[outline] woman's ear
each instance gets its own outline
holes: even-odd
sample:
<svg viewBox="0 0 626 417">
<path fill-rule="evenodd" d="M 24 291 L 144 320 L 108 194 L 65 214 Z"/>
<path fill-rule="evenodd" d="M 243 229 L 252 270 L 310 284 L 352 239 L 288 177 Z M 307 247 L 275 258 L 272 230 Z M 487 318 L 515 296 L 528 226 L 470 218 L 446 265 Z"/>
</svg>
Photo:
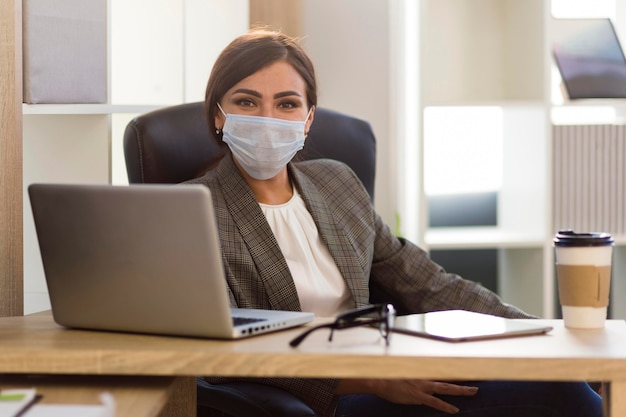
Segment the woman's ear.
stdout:
<svg viewBox="0 0 626 417">
<path fill-rule="evenodd" d="M 314 116 L 316 108 L 315 106 L 312 106 L 308 114 L 307 121 L 306 119 L 305 126 L 305 136 L 308 136 L 309 131 L 314 119 Z"/>
<path fill-rule="evenodd" d="M 214 123 L 216 131 L 219 134 L 223 128 L 225 121 L 225 117 L 222 112 L 220 107 L 219 104 L 216 104 L 217 110 L 219 111 L 215 112 Z"/>
</svg>

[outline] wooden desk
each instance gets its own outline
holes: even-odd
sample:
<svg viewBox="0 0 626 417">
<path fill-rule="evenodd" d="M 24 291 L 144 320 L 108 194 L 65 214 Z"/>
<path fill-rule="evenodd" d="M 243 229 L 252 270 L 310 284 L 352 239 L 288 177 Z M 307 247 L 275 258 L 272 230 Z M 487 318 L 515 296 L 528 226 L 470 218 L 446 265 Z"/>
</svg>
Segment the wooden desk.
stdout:
<svg viewBox="0 0 626 417">
<path fill-rule="evenodd" d="M 555 329 L 547 335 L 453 344 L 398 334 L 393 335 L 391 346 L 386 347 L 375 328 L 357 328 L 337 332 L 332 343 L 327 342 L 328 331 L 321 330 L 311 335 L 296 349 L 289 348 L 288 341 L 303 330 L 294 329 L 238 341 L 222 341 L 61 329 L 48 314 L 0 319 L 0 373 L 174 376 L 183 376 L 189 384 L 198 375 L 288 377 L 356 377 L 419 378 L 446 380 L 508 379 L 523 380 L 581 380 L 610 382 L 610 408 L 612 417 L 626 416 L 626 322 L 611 319 L 603 330 L 566 330 L 560 320 L 547 320 Z"/>
<path fill-rule="evenodd" d="M 186 402 L 189 398 L 183 391 L 195 390 L 195 379 L 190 386 L 186 385 L 185 378 L 175 377 L 131 376 L 51 375 L 0 375 L 0 385 L 1 389 L 20 388 L 37 388 L 37 394 L 42 396 L 38 404 L 64 404 L 101 405 L 100 393 L 107 392 L 113 395 L 116 405 L 116 417 L 168 417 L 172 416 L 185 417 L 196 411 L 192 406 L 190 411 L 186 403 L 181 404 L 177 403 L 177 398 L 184 398 Z M 184 396 L 179 396 L 182 391 Z"/>
</svg>

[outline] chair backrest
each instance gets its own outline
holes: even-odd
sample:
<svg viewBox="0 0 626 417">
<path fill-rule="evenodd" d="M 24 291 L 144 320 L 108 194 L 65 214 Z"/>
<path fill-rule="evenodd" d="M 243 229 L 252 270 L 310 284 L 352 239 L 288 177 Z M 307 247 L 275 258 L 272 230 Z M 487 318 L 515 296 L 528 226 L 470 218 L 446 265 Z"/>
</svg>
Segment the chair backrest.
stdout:
<svg viewBox="0 0 626 417">
<path fill-rule="evenodd" d="M 124 151 L 129 183 L 179 183 L 196 177 L 220 159 L 226 150 L 225 145 L 220 146 L 210 135 L 202 101 L 163 108 L 139 116 L 130 121 L 125 130 L 124 137 Z M 314 121 L 312 125 L 304 147 L 300 154 L 301 159 L 329 158 L 344 162 L 354 170 L 373 200 L 376 159 L 376 141 L 370 124 L 360 119 L 327 109 L 317 108 Z"/>
</svg>

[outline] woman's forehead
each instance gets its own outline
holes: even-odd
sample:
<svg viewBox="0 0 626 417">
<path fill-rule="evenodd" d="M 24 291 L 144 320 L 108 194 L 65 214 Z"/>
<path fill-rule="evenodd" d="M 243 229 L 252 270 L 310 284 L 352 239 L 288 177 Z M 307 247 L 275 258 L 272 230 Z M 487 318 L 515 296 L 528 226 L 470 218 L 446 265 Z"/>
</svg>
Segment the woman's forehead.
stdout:
<svg viewBox="0 0 626 417">
<path fill-rule="evenodd" d="M 284 61 L 277 61 L 259 70 L 235 84 L 229 91 L 231 94 L 237 90 L 242 89 L 256 91 L 262 95 L 273 95 L 279 92 L 286 91 L 294 91 L 306 98 L 306 84 L 304 80 L 292 65 Z"/>
</svg>

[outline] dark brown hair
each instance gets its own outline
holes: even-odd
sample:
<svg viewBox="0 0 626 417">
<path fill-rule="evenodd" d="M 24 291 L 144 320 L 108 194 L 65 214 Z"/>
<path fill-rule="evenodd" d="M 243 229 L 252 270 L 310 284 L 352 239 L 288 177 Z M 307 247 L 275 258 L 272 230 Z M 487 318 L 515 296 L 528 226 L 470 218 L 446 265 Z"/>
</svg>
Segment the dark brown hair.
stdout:
<svg viewBox="0 0 626 417">
<path fill-rule="evenodd" d="M 242 80 L 263 68 L 278 61 L 284 61 L 292 65 L 306 83 L 307 103 L 309 107 L 317 105 L 317 85 L 312 62 L 296 39 L 281 33 L 264 29 L 254 29 L 236 38 L 224 49 L 215 62 L 207 85 L 205 99 L 205 109 L 211 133 L 217 141 L 221 141 L 221 133 L 216 133 L 215 118 L 218 110 L 217 105 L 229 89 Z"/>
</svg>

